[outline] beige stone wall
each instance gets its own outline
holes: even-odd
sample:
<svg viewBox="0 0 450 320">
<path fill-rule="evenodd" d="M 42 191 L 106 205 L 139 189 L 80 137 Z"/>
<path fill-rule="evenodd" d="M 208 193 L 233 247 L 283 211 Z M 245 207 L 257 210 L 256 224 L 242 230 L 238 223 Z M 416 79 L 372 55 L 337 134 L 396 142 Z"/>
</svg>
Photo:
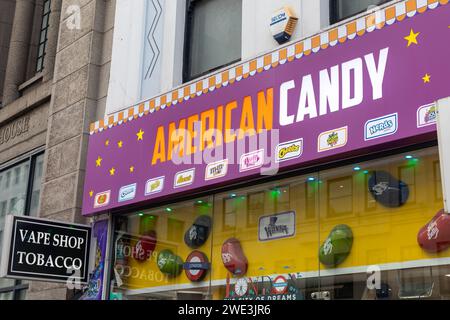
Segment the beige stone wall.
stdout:
<svg viewBox="0 0 450 320">
<path fill-rule="evenodd" d="M 15 6 L 15 0 L 2 0 L 0 3 L 0 102 L 2 101 L 3 95 L 4 76 L 5 76 L 9 45 L 12 28 L 14 10 Z"/>
<path fill-rule="evenodd" d="M 8 89 L 14 98 L 0 109 L 0 165 L 8 162 L 34 149 L 45 146 L 44 172 L 41 193 L 39 216 L 49 219 L 82 223 L 89 222 L 81 216 L 82 194 L 90 123 L 102 115 L 105 109 L 111 59 L 115 5 L 115 0 L 52 0 L 52 13 L 50 17 L 50 26 L 43 72 L 28 79 L 33 70 L 28 67 L 26 83 L 17 83 L 17 78 L 10 82 Z M 68 299 L 71 295 L 65 285 L 31 281 L 25 299 Z M 68 10 L 72 6 L 78 6 L 80 10 L 80 29 L 72 28 L 73 18 Z M 5 20 L 4 12 L 0 12 L 0 24 Z M 36 7 L 42 9 L 40 0 L 36 0 Z M 7 67 L 0 63 L 0 74 Z M 0 45 L 5 47 L 9 44 L 2 39 Z M 1 92 L 4 86 L 0 82 Z M 8 24 L 15 20 L 10 18 Z"/>
<path fill-rule="evenodd" d="M 84 185 L 85 165 L 89 134 L 89 126 L 105 108 L 111 58 L 115 1 L 93 0 L 62 0 L 60 28 L 57 44 L 52 97 L 50 104 L 46 142 L 47 147 L 44 168 L 44 177 L 40 207 L 40 216 L 49 219 L 82 223 L 89 222 L 81 216 L 82 194 Z M 37 282 L 32 282 L 26 299 L 65 299 L 67 289 L 62 285 Z M 81 28 L 77 30 L 70 27 L 73 17 L 67 14 L 67 7 L 77 4 L 80 8 Z"/>
</svg>

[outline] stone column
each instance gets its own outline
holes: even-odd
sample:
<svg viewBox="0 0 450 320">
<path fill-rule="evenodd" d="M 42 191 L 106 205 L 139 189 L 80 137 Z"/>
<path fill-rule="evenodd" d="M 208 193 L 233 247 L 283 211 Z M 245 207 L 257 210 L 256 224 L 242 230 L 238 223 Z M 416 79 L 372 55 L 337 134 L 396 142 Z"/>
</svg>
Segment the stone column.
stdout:
<svg viewBox="0 0 450 320">
<path fill-rule="evenodd" d="M 27 67 L 30 39 L 32 32 L 33 18 L 34 16 L 35 0 L 16 0 L 16 6 L 12 31 L 6 71 L 3 95 L 3 105 L 6 105 L 18 98 L 19 96 L 18 86 L 27 80 L 25 79 Z"/>
</svg>

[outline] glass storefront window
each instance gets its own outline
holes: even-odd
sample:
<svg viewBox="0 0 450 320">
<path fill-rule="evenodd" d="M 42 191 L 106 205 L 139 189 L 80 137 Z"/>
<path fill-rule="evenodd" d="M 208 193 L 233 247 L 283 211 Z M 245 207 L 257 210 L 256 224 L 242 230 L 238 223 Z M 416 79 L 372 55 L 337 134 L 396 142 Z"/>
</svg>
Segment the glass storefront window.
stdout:
<svg viewBox="0 0 450 320">
<path fill-rule="evenodd" d="M 5 220 L 6 215 L 10 214 L 19 215 L 23 215 L 25 212 L 25 206 L 27 191 L 27 187 L 28 183 L 27 179 L 29 172 L 29 163 L 26 162 L 6 170 L 0 173 L 0 240 L 2 239 Z M 15 285 L 15 280 L 5 279 L 0 279 L 0 287 L 11 287 Z M 1 295 L 7 299 L 8 294 Z M 0 255 L 2 249 L 0 245 Z"/>
<path fill-rule="evenodd" d="M 36 157 L 33 177 L 32 184 L 32 190 L 30 202 L 30 210 L 29 215 L 34 216 L 36 217 L 39 206 L 41 186 L 41 182 L 42 178 L 43 170 L 44 155 L 43 154 Z"/>
<path fill-rule="evenodd" d="M 214 215 L 212 267 L 212 283 L 211 290 L 213 299 L 247 299 L 262 298 L 269 299 L 277 295 L 277 289 L 272 285 L 274 281 L 279 281 L 279 287 L 280 296 L 287 300 L 305 299 L 309 290 L 313 288 L 313 283 L 297 278 L 296 270 L 317 269 L 318 223 L 318 217 L 314 216 L 317 203 L 317 175 L 313 174 L 221 194 L 214 195 Z M 237 217 L 235 227 L 231 229 L 224 229 L 220 227 L 221 218 L 225 213 L 222 203 L 231 201 L 235 204 Z M 248 219 L 254 222 L 247 225 Z M 312 213 L 307 213 L 310 208 Z"/>
<path fill-rule="evenodd" d="M 330 0 L 330 21 L 332 25 L 337 22 L 348 18 L 352 16 L 388 2 L 392 0 L 361 0 L 357 1 L 351 0 Z"/>
<path fill-rule="evenodd" d="M 16 215 L 36 215 L 39 205 L 39 198 L 41 186 L 42 175 L 44 156 L 43 154 L 29 156 L 29 158 L 19 163 L 0 171 L 0 257 L 2 248 L 1 241 L 2 241 L 5 219 L 8 214 Z M 0 279 L 0 289 L 5 288 L 11 288 L 11 291 L 4 292 L 0 294 L 0 300 L 9 299 L 13 299 L 16 293 L 22 295 L 24 294 L 19 290 L 14 289 L 21 282 L 9 279 Z M 30 187 L 32 192 L 29 194 Z M 32 179 L 29 178 L 32 173 Z"/>
<path fill-rule="evenodd" d="M 450 299 L 450 216 L 444 213 L 437 146 L 415 151 L 315 172 L 294 177 L 212 195 L 206 199 L 200 199 L 120 216 L 115 219 L 115 258 L 112 280 L 112 297 L 127 299 L 266 299 L 286 300 L 309 299 Z M 200 248 L 212 266 L 201 282 L 193 281 L 186 276 L 186 270 L 170 275 L 163 273 L 158 265 L 158 255 L 165 250 L 171 249 L 170 259 L 186 267 L 187 256 L 195 250 L 186 245 L 185 238 L 198 217 L 205 215 L 213 220 L 212 231 Z M 141 238 L 150 231 L 156 232 L 157 243 L 148 260 L 140 261 L 133 257 L 133 250 Z M 206 270 L 190 269 L 192 273 L 200 273 Z"/>
<path fill-rule="evenodd" d="M 183 264 L 189 261 L 202 263 L 207 265 L 211 258 L 212 198 L 204 198 L 154 209 L 140 211 L 125 217 L 120 217 L 115 220 L 115 228 L 114 253 L 115 261 L 113 266 L 112 297 L 123 297 L 130 300 L 137 299 L 205 299 L 209 294 L 209 273 L 207 269 L 199 271 L 195 270 L 188 275 L 187 271 L 183 270 Z"/>
<path fill-rule="evenodd" d="M 437 148 L 429 148 L 345 167 L 323 171 L 319 173 L 321 185 L 329 187 L 320 189 L 320 202 L 330 202 L 336 195 L 326 191 L 335 181 L 345 176 L 350 177 L 351 184 L 342 185 L 343 189 L 353 189 L 351 197 L 346 201 L 336 204 L 337 209 L 348 213 L 337 216 L 329 215 L 335 208 L 320 206 L 320 237 L 322 249 L 320 277 L 321 292 L 325 292 L 333 299 L 406 299 L 431 298 L 440 299 L 446 297 L 448 293 L 439 290 L 439 283 L 450 282 L 450 278 L 445 276 L 450 273 L 450 251 L 430 252 L 421 247 L 422 242 L 441 241 L 426 236 L 418 239 L 419 232 L 443 207 L 443 201 L 434 196 L 440 192 L 440 174 L 436 167 L 438 156 Z M 450 240 L 450 234 L 442 235 L 444 242 Z M 374 285 L 367 287 L 368 279 L 372 279 Z M 445 223 L 437 228 L 445 232 Z M 350 206 L 354 207 L 351 212 L 347 210 Z"/>
</svg>

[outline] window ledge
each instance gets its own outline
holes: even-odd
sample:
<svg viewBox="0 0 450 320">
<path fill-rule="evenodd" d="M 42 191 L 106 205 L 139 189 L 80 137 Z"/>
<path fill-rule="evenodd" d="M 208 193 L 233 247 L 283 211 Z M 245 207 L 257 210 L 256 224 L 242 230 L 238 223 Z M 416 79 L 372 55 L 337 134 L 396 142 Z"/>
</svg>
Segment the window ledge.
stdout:
<svg viewBox="0 0 450 320">
<path fill-rule="evenodd" d="M 22 84 L 18 86 L 19 93 L 23 91 L 34 84 L 38 82 L 42 81 L 43 77 L 43 72 L 39 72 L 34 76 L 33 77 Z"/>
</svg>

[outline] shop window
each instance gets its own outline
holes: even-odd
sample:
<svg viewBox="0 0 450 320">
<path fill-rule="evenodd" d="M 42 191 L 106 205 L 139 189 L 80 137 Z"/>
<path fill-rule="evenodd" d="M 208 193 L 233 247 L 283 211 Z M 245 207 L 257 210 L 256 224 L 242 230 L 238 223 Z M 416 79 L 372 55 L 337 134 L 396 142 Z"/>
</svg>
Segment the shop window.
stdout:
<svg viewBox="0 0 450 320">
<path fill-rule="evenodd" d="M 271 200 L 271 207 L 268 209 L 272 212 L 279 213 L 287 211 L 290 209 L 290 190 L 289 186 L 284 186 L 280 187 L 275 187 L 270 190 L 269 191 L 269 196 Z"/>
<path fill-rule="evenodd" d="M 412 165 L 408 165 L 404 166 L 400 166 L 398 169 L 398 175 L 401 181 L 402 181 L 408 185 L 409 191 L 409 201 L 413 204 L 416 200 L 416 194 L 415 190 L 416 184 L 416 167 Z"/>
<path fill-rule="evenodd" d="M 328 181 L 327 187 L 328 189 L 327 196 L 328 202 L 328 217 L 334 217 L 351 214 L 353 213 L 353 180 L 351 175 L 346 177 L 333 179 Z"/>
<path fill-rule="evenodd" d="M 44 67 L 44 60 L 46 52 L 46 47 L 48 39 L 49 20 L 51 11 L 50 8 L 51 0 L 44 0 L 43 6 L 42 19 L 40 29 L 38 46 L 38 50 L 36 66 L 36 72 L 41 72 Z"/>
<path fill-rule="evenodd" d="M 364 188 L 365 200 L 365 210 L 366 212 L 370 212 L 376 209 L 377 207 L 377 203 L 373 196 L 372 195 L 368 187 L 366 187 Z M 370 175 L 369 174 L 365 174 L 364 179 L 364 186 L 368 186 L 369 184 Z"/>
<path fill-rule="evenodd" d="M 20 179 L 21 167 L 18 167 L 14 169 L 15 176 L 14 180 L 14 184 L 17 185 L 19 183 Z"/>
<path fill-rule="evenodd" d="M 252 227 L 256 227 L 258 224 L 259 217 L 263 215 L 264 213 L 264 202 L 265 194 L 262 190 L 261 192 L 252 193 L 248 195 L 247 218 L 247 226 Z"/>
<path fill-rule="evenodd" d="M 242 22 L 242 0 L 188 0 L 186 21 L 183 80 L 186 82 L 241 60 Z"/>
<path fill-rule="evenodd" d="M 402 299 L 422 299 L 429 298 L 432 296 L 435 285 L 433 277 L 433 270 L 431 266 L 430 267 L 413 269 L 400 270 L 398 271 L 399 285 L 399 291 L 398 296 Z"/>
<path fill-rule="evenodd" d="M 224 203 L 224 212 L 222 226 L 223 224 L 223 229 L 224 231 L 229 230 L 233 230 L 236 226 L 237 204 L 237 198 L 234 194 L 229 198 L 223 199 Z"/>
<path fill-rule="evenodd" d="M 35 164 L 33 169 L 32 188 L 29 209 L 29 215 L 36 216 L 38 211 L 40 198 L 41 189 L 41 185 L 43 169 L 44 155 L 42 154 L 37 156 L 35 160 Z M 28 168 L 28 163 L 27 166 Z"/>
<path fill-rule="evenodd" d="M 9 172 L 6 172 L 6 179 L 5 188 L 9 188 L 10 187 L 11 177 L 11 171 L 7 171 Z"/>
<path fill-rule="evenodd" d="M 0 203 L 0 217 L 4 217 L 6 214 L 6 209 L 7 201 L 3 201 L 1 202 Z"/>
<path fill-rule="evenodd" d="M 392 0 L 361 0 L 357 1 L 351 0 L 330 0 L 330 23 L 333 24 L 345 19 L 363 12 L 376 6 L 378 6 L 388 2 Z"/>
<path fill-rule="evenodd" d="M 168 224 L 167 240 L 172 241 L 179 241 L 180 239 L 176 237 L 181 234 L 184 228 L 184 222 L 173 218 L 169 218 L 168 220 Z"/>
<path fill-rule="evenodd" d="M 305 218 L 308 219 L 312 219 L 316 218 L 317 214 L 316 213 L 316 206 L 317 184 L 314 182 L 306 181 L 305 184 L 305 205 L 306 209 Z"/>
<path fill-rule="evenodd" d="M 443 196 L 442 183 L 440 169 L 440 163 L 439 161 L 435 161 L 433 164 L 433 175 L 435 195 L 435 200 L 437 201 L 441 201 L 443 200 Z"/>
<path fill-rule="evenodd" d="M 354 165 L 337 166 L 321 171 L 265 183 L 257 182 L 252 186 L 214 194 L 205 199 L 195 200 L 115 216 L 114 260 L 111 280 L 113 296 L 125 299 L 262 299 L 312 299 L 323 293 L 328 299 L 357 299 L 374 300 L 397 299 L 450 299 L 450 246 L 437 247 L 433 241 L 448 243 L 448 233 L 439 232 L 440 239 L 429 238 L 438 230 L 446 230 L 449 222 L 444 215 L 435 225 L 429 223 L 443 208 L 443 202 L 433 201 L 432 189 L 436 181 L 440 181 L 438 166 L 439 153 L 436 146 L 404 154 L 399 154 L 358 162 Z M 193 282 L 186 277 L 185 270 L 170 277 L 158 270 L 158 253 L 168 249 L 180 259 L 185 263 L 189 254 L 196 250 L 205 253 L 211 264 L 206 276 L 201 282 Z M 195 249 L 186 245 L 185 234 L 198 218 L 205 215 L 211 218 L 212 228 L 204 243 Z M 157 244 L 149 260 L 139 261 L 131 254 L 118 254 L 132 251 L 117 248 L 136 248 L 136 242 L 153 229 L 157 235 Z M 377 288 L 367 287 L 369 271 L 379 272 Z M 183 222 L 184 227 L 169 227 L 167 219 Z M 308 201 L 316 214 L 304 214 Z M 308 186 L 310 196 L 304 198 L 305 190 Z M 143 219 L 147 214 L 155 217 L 147 220 Z M 168 233 L 177 234 L 168 241 Z M 367 210 L 368 203 L 377 210 Z M 398 191 L 400 185 L 403 191 L 400 196 Z M 257 229 L 253 225 L 258 217 Z M 364 197 L 370 188 L 373 192 Z M 232 261 L 227 266 L 224 261 Z"/>
<path fill-rule="evenodd" d="M 39 195 L 41 188 L 43 154 L 37 155 L 32 155 L 19 163 L 5 168 L 0 168 L 0 235 L 4 232 L 3 231 L 6 215 L 12 214 L 17 215 L 36 215 L 39 205 Z M 27 287 L 27 285 L 15 280 L 5 279 L 0 279 L 0 299 L 12 298 L 19 299 L 23 292 Z M 0 237 L 0 251 L 1 249 L 1 236 Z M 35 174 L 40 171 L 39 175 Z"/>
<path fill-rule="evenodd" d="M 114 218 L 113 262 L 110 286 L 111 296 L 115 299 L 178 299 L 178 297 L 203 299 L 207 295 L 210 272 L 206 271 L 197 272 L 193 270 L 186 272 L 184 268 L 184 262 L 201 262 L 206 263 L 211 260 L 212 218 L 212 198 L 193 200 L 168 206 L 154 208 L 132 213 L 125 216 L 118 216 Z M 197 285 L 189 290 L 183 290 L 183 286 L 188 288 L 190 283 Z"/>
</svg>

